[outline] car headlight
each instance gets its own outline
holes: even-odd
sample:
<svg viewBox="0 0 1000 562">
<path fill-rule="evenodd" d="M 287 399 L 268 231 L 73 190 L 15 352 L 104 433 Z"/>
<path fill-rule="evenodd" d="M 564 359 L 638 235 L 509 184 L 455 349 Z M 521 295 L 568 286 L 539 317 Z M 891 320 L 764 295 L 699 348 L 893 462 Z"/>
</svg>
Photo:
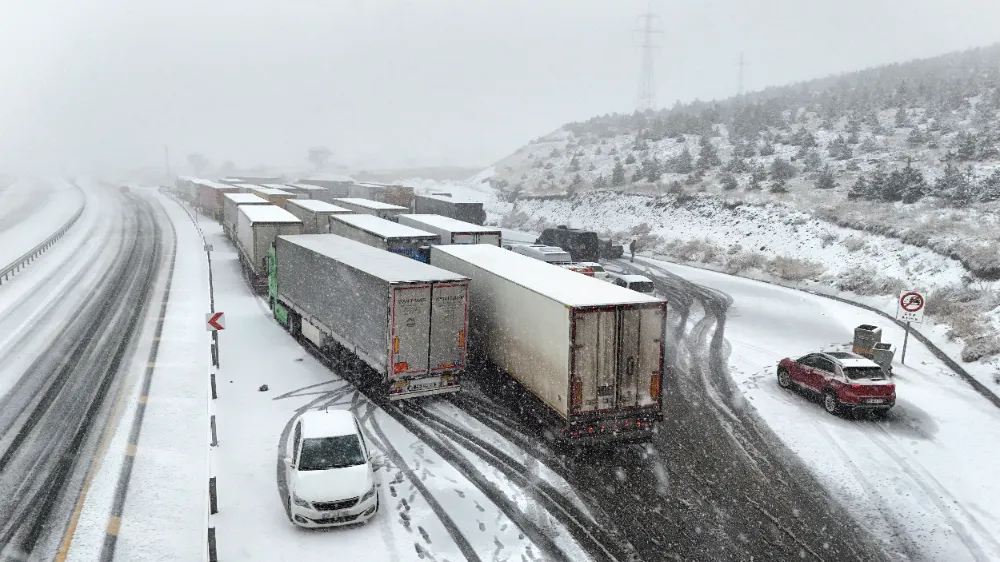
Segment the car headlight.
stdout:
<svg viewBox="0 0 1000 562">
<path fill-rule="evenodd" d="M 359 502 L 360 503 L 362 503 L 368 500 L 374 496 L 376 492 L 376 486 L 374 482 L 370 490 L 364 494 Z"/>
<path fill-rule="evenodd" d="M 299 506 L 311 509 L 312 508 L 311 504 L 307 501 L 303 500 L 293 493 L 293 499 L 295 504 Z"/>
</svg>

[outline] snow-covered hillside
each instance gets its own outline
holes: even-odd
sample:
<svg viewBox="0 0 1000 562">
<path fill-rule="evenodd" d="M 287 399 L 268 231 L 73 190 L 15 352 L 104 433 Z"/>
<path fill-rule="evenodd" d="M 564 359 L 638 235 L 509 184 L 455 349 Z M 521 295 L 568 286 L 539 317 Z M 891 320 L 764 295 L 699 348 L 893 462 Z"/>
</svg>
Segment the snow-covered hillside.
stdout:
<svg viewBox="0 0 1000 562">
<path fill-rule="evenodd" d="M 1000 279 L 1000 254 L 995 243 L 1000 236 L 997 214 L 1000 194 L 1000 45 L 986 48 L 820 80 L 713 103 L 696 103 L 658 112 L 597 117 L 586 122 L 569 124 L 536 140 L 495 165 L 489 181 L 507 200 L 526 194 L 573 194 L 608 188 L 630 193 L 703 193 L 751 202 L 776 202 L 838 224 L 894 237 L 960 260 L 974 277 L 992 280 Z"/>
</svg>

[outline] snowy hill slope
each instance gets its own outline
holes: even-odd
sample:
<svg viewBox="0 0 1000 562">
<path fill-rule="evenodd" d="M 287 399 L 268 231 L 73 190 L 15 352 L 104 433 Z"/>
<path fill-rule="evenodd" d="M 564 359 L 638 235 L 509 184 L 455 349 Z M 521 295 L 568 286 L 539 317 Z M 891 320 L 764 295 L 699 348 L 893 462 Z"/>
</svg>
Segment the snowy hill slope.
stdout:
<svg viewBox="0 0 1000 562">
<path fill-rule="evenodd" d="M 713 103 L 696 103 L 644 114 L 604 116 L 568 125 L 533 142 L 495 165 L 490 183 L 511 198 L 518 194 L 573 194 L 606 187 L 630 193 L 705 193 L 755 203 L 778 202 L 845 226 L 903 239 L 961 261 L 974 277 L 1000 280 L 1000 255 L 994 242 L 1000 237 L 997 213 L 1000 197 L 1000 47 L 996 46 L 804 83 Z"/>
</svg>

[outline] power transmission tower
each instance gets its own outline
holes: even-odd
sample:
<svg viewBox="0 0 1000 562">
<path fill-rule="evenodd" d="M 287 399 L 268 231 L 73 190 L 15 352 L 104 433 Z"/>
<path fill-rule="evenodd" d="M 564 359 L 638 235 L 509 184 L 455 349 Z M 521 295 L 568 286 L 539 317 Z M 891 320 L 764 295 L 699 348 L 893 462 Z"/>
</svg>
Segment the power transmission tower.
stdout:
<svg viewBox="0 0 1000 562">
<path fill-rule="evenodd" d="M 739 67 L 738 90 L 738 95 L 741 96 L 744 94 L 744 67 L 751 64 L 744 61 L 744 54 L 741 50 L 740 57 Z"/>
<path fill-rule="evenodd" d="M 637 98 L 637 111 L 641 112 L 656 109 L 655 72 L 654 57 L 654 36 L 663 32 L 653 27 L 653 20 L 658 17 L 651 12 L 651 8 L 647 6 L 647 12 L 637 18 L 643 21 L 642 28 L 634 31 L 643 33 L 643 38 L 641 46 L 642 51 L 640 80 Z"/>
</svg>

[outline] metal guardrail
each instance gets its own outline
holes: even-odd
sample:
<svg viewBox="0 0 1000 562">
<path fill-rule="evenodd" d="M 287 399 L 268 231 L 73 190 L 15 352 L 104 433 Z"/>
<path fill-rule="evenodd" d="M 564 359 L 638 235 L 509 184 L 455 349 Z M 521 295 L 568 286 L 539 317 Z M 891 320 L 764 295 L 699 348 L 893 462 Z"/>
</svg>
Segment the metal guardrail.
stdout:
<svg viewBox="0 0 1000 562">
<path fill-rule="evenodd" d="M 36 259 L 65 235 L 68 230 L 72 227 L 82 214 L 86 207 L 87 203 L 85 198 L 80 208 L 58 231 L 7 266 L 0 270 L 0 285 L 7 281 L 16 273 Z"/>
</svg>

